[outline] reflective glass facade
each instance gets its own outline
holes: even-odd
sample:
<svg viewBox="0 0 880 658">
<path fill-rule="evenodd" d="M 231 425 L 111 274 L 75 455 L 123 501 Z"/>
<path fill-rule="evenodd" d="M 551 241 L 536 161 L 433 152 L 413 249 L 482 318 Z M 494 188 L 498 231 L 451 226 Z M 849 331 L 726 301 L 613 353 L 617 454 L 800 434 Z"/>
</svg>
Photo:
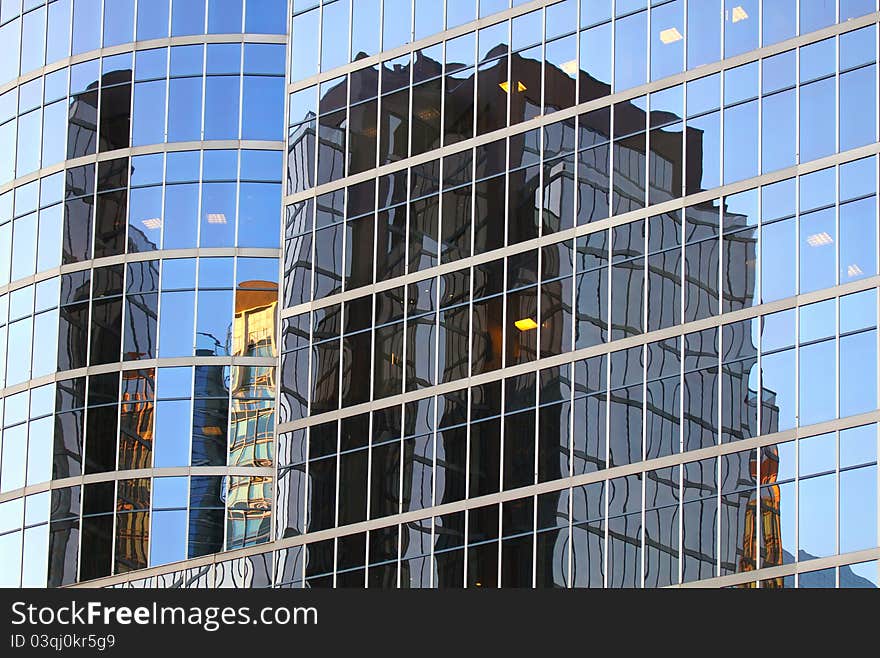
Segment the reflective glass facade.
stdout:
<svg viewBox="0 0 880 658">
<path fill-rule="evenodd" d="M 878 9 L 875 0 L 162 0 L 10 0 L 1 0 L 0 36 L 21 54 L 0 65 L 0 344 L 4 353 L 0 461 L 0 553 L 9 565 L 4 585 L 308 587 L 878 587 L 878 469 Z"/>
</svg>

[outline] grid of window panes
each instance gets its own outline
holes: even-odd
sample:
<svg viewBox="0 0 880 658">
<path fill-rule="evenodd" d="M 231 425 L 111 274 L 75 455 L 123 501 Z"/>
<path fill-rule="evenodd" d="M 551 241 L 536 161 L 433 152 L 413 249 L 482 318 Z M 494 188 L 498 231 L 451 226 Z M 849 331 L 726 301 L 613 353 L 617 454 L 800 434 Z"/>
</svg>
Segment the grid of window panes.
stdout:
<svg viewBox="0 0 880 658">
<path fill-rule="evenodd" d="M 270 528 L 265 511 L 257 501 L 271 499 L 271 477 L 243 477 L 229 478 L 213 475 L 194 475 L 190 477 L 147 477 L 62 487 L 0 503 L 0 553 L 4 560 L 3 585 L 7 587 L 37 587 L 58 586 L 175 562 L 266 541 Z M 238 505 L 231 504 L 231 496 L 239 495 Z M 258 490 L 262 498 L 251 494 L 250 489 Z M 244 487 L 246 495 L 235 494 Z"/>
<path fill-rule="evenodd" d="M 727 453 L 721 456 L 654 469 L 492 504 L 477 504 L 471 508 L 241 558 L 191 570 L 173 572 L 121 585 L 126 587 L 217 586 L 231 578 L 235 586 L 396 588 L 456 587 L 652 587 L 685 584 L 720 576 L 738 576 L 740 587 L 812 587 L 877 588 L 878 562 L 856 559 L 833 568 L 811 568 L 810 560 L 877 547 L 877 425 L 867 424 Z M 800 573 L 755 581 L 743 576 L 757 568 L 790 566 L 798 559 Z"/>
<path fill-rule="evenodd" d="M 134 0 L 4 0 L 0 4 L 0 39 L 15 56 L 5 57 L 0 64 L 0 85 L 64 58 L 132 42 L 191 35 L 243 33 L 284 35 L 287 0 L 175 0 L 141 0 L 137 4 Z"/>
<path fill-rule="evenodd" d="M 877 162 L 877 25 L 862 17 L 877 10 L 876 2 L 607 1 L 507 3 L 334 0 L 293 4 L 289 121 L 282 311 L 276 540 L 304 535 L 307 544 L 252 558 L 265 569 L 260 585 L 387 587 L 544 586 L 651 587 L 686 583 L 798 562 L 803 573 L 760 582 L 760 586 L 878 586 L 877 562 L 814 571 L 808 560 L 877 548 L 877 377 Z M 572 477 L 591 483 L 528 497 L 505 493 Z M 462 24 L 508 9 L 507 17 L 470 31 Z M 402 525 L 392 517 L 421 511 L 426 519 Z M 333 529 L 337 538 L 310 543 L 309 534 Z M 811 450 L 825 451 L 821 465 L 806 466 Z M 870 501 L 865 511 L 846 502 L 862 495 Z M 694 449 L 723 455 L 694 461 Z M 732 449 L 741 440 L 757 448 Z"/>
<path fill-rule="evenodd" d="M 539 60 L 541 35 L 545 36 L 548 54 L 552 51 L 576 71 L 578 55 L 577 39 L 554 41 L 570 34 L 580 35 L 582 60 L 591 60 L 586 71 L 610 84 L 613 61 L 616 91 L 728 57 L 804 34 L 875 11 L 876 0 L 709 0 L 687 4 L 682 0 L 566 0 L 533 9 L 522 8 L 513 19 L 509 45 L 512 51 L 527 50 L 536 44 Z M 294 0 L 293 5 L 291 67 L 291 82 L 296 82 L 355 61 L 422 40 L 507 9 L 532 4 L 522 0 Z M 505 23 L 485 27 L 479 34 L 486 44 L 480 48 L 481 57 L 499 43 L 508 44 Z M 630 56 L 634 53 L 645 53 L 643 58 Z M 593 73 L 602 71 L 607 79 Z M 473 50 L 473 33 L 469 49 Z"/>
<path fill-rule="evenodd" d="M 3 585 L 59 586 L 265 542 L 270 538 L 274 472 L 275 390 L 286 34 L 286 0 L 168 0 L 136 4 L 134 0 L 0 0 L 0 33 L 14 55 L 0 64 L 0 365 L 0 537 L 0 552 L 11 568 L 3 572 Z M 175 44 L 174 37 L 205 35 L 212 42 Z"/>
<path fill-rule="evenodd" d="M 421 258 L 410 256 L 408 273 L 470 255 L 472 231 L 474 253 L 505 245 L 503 226 L 493 232 L 490 217 L 505 207 L 512 216 L 505 241 L 508 245 L 545 234 L 749 178 L 873 143 L 877 134 L 876 87 L 876 25 L 872 25 L 718 73 L 644 95 L 562 121 L 505 138 L 409 168 L 379 177 L 377 199 L 371 181 L 347 186 L 333 182 L 336 189 L 290 207 L 286 235 L 301 253 L 315 244 L 329 244 L 315 253 L 332 261 L 319 267 L 331 278 L 325 289 L 314 279 L 315 298 L 337 291 L 343 275 L 332 259 L 344 246 L 329 226 L 378 212 L 376 281 L 403 273 L 405 263 L 392 239 L 405 231 L 408 200 L 410 233 L 439 246 Z M 295 192 L 345 176 L 373 168 L 393 162 L 440 146 L 430 122 L 441 125 L 440 99 L 425 98 L 431 119 L 426 123 L 415 100 L 387 101 L 353 105 L 345 113 L 344 81 L 322 95 L 330 109 L 319 108 L 318 117 L 290 129 L 288 163 L 288 193 Z M 366 262 L 348 288 L 372 282 L 372 265 Z M 502 98 L 509 96 L 500 87 L 477 84 L 478 89 Z M 427 144 L 427 149 L 407 151 L 407 144 Z M 288 301 L 291 305 L 309 299 L 307 293 Z M 469 91 L 465 110 L 472 113 L 474 105 Z M 315 87 L 293 95 L 316 95 Z M 309 237 L 313 226 L 326 232 Z M 453 206 L 444 216 L 443 201 Z M 489 235 L 479 232 L 484 223 Z M 301 116 L 314 116 L 313 108 Z"/>
<path fill-rule="evenodd" d="M 239 43 L 189 44 L 128 52 L 86 61 L 46 73 L 0 94 L 0 185 L 70 159 L 126 148 L 155 144 L 209 140 L 248 140 L 279 141 L 283 137 L 285 44 Z"/>
<path fill-rule="evenodd" d="M 321 298 L 311 310 L 282 319 L 282 360 L 281 423 L 455 381 L 635 336 L 865 279 L 877 274 L 876 158 L 871 156 L 638 220 L 427 278 L 383 284 L 380 292 L 327 305 Z M 354 279 L 358 262 L 351 254 L 360 250 L 359 224 L 374 222 L 372 215 L 315 231 L 352 236 L 353 250 L 323 251 L 334 242 L 316 237 L 315 290 L 319 298 L 333 292 L 327 271 L 334 262 Z M 411 221 L 409 246 L 415 263 L 426 258 L 426 241 Z M 284 294 L 302 292 L 301 279 L 289 275 Z M 398 239 L 397 262 L 402 261 L 406 242 Z M 507 228 L 512 231 L 517 217 L 508 210 Z M 503 229 L 503 214 L 487 213 Z M 357 375 L 371 371 L 371 381 Z"/>
<path fill-rule="evenodd" d="M 576 25 L 576 4 L 569 0 L 364 68 L 297 89 L 289 98 L 291 160 L 289 192 L 325 183 L 477 136 L 644 84 L 685 70 L 683 40 L 670 19 L 655 17 L 652 37 L 646 36 L 647 10 L 612 22 L 550 42 L 552 38 Z M 717 156 L 722 148 L 736 149 L 736 157 L 727 157 L 726 183 L 758 173 L 758 150 L 744 135 L 758 141 L 758 97 L 784 92 L 764 101 L 766 126 L 779 126 L 778 118 L 794 113 L 795 93 L 791 88 L 801 83 L 801 148 L 798 152 L 794 122 L 778 136 L 767 130 L 765 138 L 778 160 L 769 159 L 762 171 L 793 164 L 797 152 L 802 162 L 835 151 L 834 123 L 820 121 L 834 113 L 838 43 L 834 37 L 801 49 L 798 79 L 795 50 L 726 72 L 722 98 L 720 75 L 689 84 L 687 120 L 698 130 L 706 130 L 706 188 L 721 178 Z M 874 123 L 854 121 L 860 108 L 857 99 L 868 95 L 873 103 L 876 74 L 858 68 L 876 60 L 875 28 L 840 37 L 841 148 L 847 149 L 855 142 L 874 141 Z M 720 34 L 703 28 L 710 15 L 735 17 L 736 10 L 721 13 L 718 1 L 689 4 L 689 12 L 708 12 L 697 20 L 691 40 L 706 39 L 713 48 L 694 47 L 701 55 L 688 58 L 688 69 L 720 59 Z M 684 120 L 682 92 L 669 91 L 654 98 L 652 127 Z M 651 14 L 684 9 L 682 0 L 653 7 Z M 647 64 L 631 54 L 644 51 L 652 43 L 651 76 Z M 614 129 L 617 138 L 639 130 L 623 117 L 624 127 Z M 726 144 L 720 144 L 721 106 L 728 125 Z M 308 60 L 308 53 L 296 56 L 296 18 L 294 20 L 294 62 Z M 634 19 L 642 26 L 634 33 L 620 27 Z M 347 0 L 337 0 L 323 9 L 326 18 L 329 7 L 347 6 Z M 724 56 L 739 54 L 758 45 L 749 43 Z M 874 2 L 868 2 L 855 15 L 874 10 Z M 759 65 L 763 66 L 764 87 L 759 89 Z M 834 22 L 833 10 L 828 23 L 821 18 L 813 28 Z M 671 29 L 680 37 L 670 42 L 665 36 Z M 374 23 L 361 22 L 362 29 L 375 31 Z M 756 16 L 738 23 L 757 26 Z M 835 4 L 822 1 L 806 3 L 811 7 Z M 339 53 L 338 42 L 331 38 L 332 53 Z M 541 43 L 542 28 L 547 30 L 546 44 Z M 331 34 L 345 29 L 333 24 Z M 732 39 L 736 28 L 724 31 Z M 314 43 L 306 49 L 314 55 Z"/>
</svg>

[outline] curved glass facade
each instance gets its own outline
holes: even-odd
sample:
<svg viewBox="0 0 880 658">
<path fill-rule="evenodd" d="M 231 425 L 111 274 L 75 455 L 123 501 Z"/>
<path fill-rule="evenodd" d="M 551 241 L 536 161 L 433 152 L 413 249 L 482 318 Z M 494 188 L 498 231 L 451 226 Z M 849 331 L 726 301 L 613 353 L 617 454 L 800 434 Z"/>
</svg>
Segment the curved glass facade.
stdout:
<svg viewBox="0 0 880 658">
<path fill-rule="evenodd" d="M 875 0 L 531 0 L 195 0 L 57 0 L 0 2 L 0 38 L 21 45 L 19 59 L 0 68 L 0 338 L 4 349 L 0 462 L 0 555 L 12 565 L 6 585 L 381 587 L 878 587 L 878 154 L 878 9 Z"/>
</svg>

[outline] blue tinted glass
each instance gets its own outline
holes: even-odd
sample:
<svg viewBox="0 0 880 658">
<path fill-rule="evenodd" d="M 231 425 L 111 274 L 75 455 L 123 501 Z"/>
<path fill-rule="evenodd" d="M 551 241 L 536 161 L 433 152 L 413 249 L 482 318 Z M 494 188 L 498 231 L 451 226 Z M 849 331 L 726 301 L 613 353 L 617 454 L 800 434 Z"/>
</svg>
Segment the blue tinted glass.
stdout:
<svg viewBox="0 0 880 658">
<path fill-rule="evenodd" d="M 60 265 L 61 251 L 61 231 L 63 214 L 61 205 L 56 205 L 40 211 L 39 222 L 39 235 L 37 265 L 37 271 L 43 271 Z"/>
<path fill-rule="evenodd" d="M 876 547 L 878 542 L 877 523 L 877 468 L 875 466 L 841 473 L 840 478 L 840 544 L 839 551 L 843 553 Z M 877 574 L 876 562 L 872 571 Z"/>
<path fill-rule="evenodd" d="M 687 65 L 689 69 L 694 68 L 700 65 L 716 61 L 720 58 L 721 50 L 721 19 L 723 15 L 720 0 L 704 0 L 700 2 L 688 2 L 688 28 Z"/>
<path fill-rule="evenodd" d="M 163 48 L 158 49 L 139 51 L 135 54 L 135 80 L 146 80 L 166 77 L 167 73 L 167 69 L 168 49 Z"/>
<path fill-rule="evenodd" d="M 768 45 L 794 37 L 797 29 L 796 21 L 797 15 L 796 0 L 776 0 L 772 2 L 762 2 L 763 14 L 762 28 L 763 32 L 763 45 Z"/>
<path fill-rule="evenodd" d="M 655 80 L 682 71 L 684 66 L 684 23 L 683 4 L 682 0 L 675 1 L 652 9 L 651 18 L 651 79 Z"/>
<path fill-rule="evenodd" d="M 761 233 L 762 300 L 765 302 L 790 296 L 795 293 L 796 271 L 796 225 L 794 219 L 790 219 L 763 226 Z"/>
<path fill-rule="evenodd" d="M 225 247 L 234 246 L 236 207 L 236 183 L 213 183 L 205 182 L 202 187 L 202 208 L 200 242 L 201 247 Z"/>
<path fill-rule="evenodd" d="M 436 33 L 442 31 L 443 27 L 443 5 L 435 0 L 415 0 L 414 20 L 415 26 L 415 39 L 418 40 Z"/>
<path fill-rule="evenodd" d="M 48 5 L 47 36 L 46 44 L 47 48 L 46 58 L 47 64 L 69 55 L 70 39 L 69 33 L 71 5 L 69 0 L 58 0 Z"/>
<path fill-rule="evenodd" d="M 161 183 L 163 178 L 163 171 L 164 157 L 162 153 L 140 156 L 135 156 L 131 158 L 131 166 L 130 183 L 132 187 L 137 186 Z"/>
<path fill-rule="evenodd" d="M 840 443 L 840 468 L 875 462 L 877 459 L 877 425 L 864 425 L 857 427 L 841 430 L 839 439 Z"/>
<path fill-rule="evenodd" d="M 844 201 L 876 192 L 876 157 L 869 157 L 840 165 L 839 171 L 840 191 L 840 200 Z"/>
<path fill-rule="evenodd" d="M 687 106 L 688 116 L 693 116 L 720 107 L 720 84 L 721 80 L 719 75 L 716 74 L 688 82 L 686 87 L 687 91 Z"/>
<path fill-rule="evenodd" d="M 284 45 L 278 44 L 245 44 L 244 49 L 244 73 L 273 74 L 284 75 L 285 48 Z"/>
<path fill-rule="evenodd" d="M 196 262 L 194 259 L 172 259 L 163 261 L 162 270 L 162 281 L 161 286 L 163 290 L 176 289 L 190 289 L 195 288 Z"/>
<path fill-rule="evenodd" d="M 161 143 L 165 142 L 165 95 L 166 83 L 162 81 L 135 83 L 132 117 L 132 146 Z"/>
<path fill-rule="evenodd" d="M 239 246 L 277 248 L 279 244 L 279 232 L 281 188 L 280 184 L 257 183 L 241 183 L 239 206 Z"/>
<path fill-rule="evenodd" d="M 726 105 L 753 98 L 758 97 L 758 83 L 759 71 L 757 61 L 749 64 L 725 71 L 724 78 L 724 101 Z"/>
<path fill-rule="evenodd" d="M 446 27 L 451 28 L 474 20 L 476 16 L 476 4 L 475 0 L 447 0 L 446 5 Z"/>
<path fill-rule="evenodd" d="M 820 435 L 802 439 L 799 443 L 798 464 L 800 476 L 805 476 L 835 470 L 837 463 L 837 455 L 836 434 L 832 433 Z"/>
<path fill-rule="evenodd" d="M 171 28 L 171 36 L 177 36 L 191 34 L 203 34 L 205 30 L 205 0 L 175 0 L 172 5 Z"/>
<path fill-rule="evenodd" d="M 203 67 L 203 45 L 188 45 L 186 46 L 175 46 L 170 49 L 170 76 L 201 75 Z"/>
<path fill-rule="evenodd" d="M 237 139 L 239 134 L 239 102 L 240 76 L 208 76 L 205 85 L 205 99 L 204 140 Z"/>
<path fill-rule="evenodd" d="M 159 357 L 167 357 L 193 356 L 193 341 L 194 309 L 195 301 L 193 292 L 162 292 L 160 300 L 162 319 L 160 323 L 159 340 Z"/>
<path fill-rule="evenodd" d="M 141 4 L 137 16 L 137 36 L 138 40 L 145 40 L 164 37 L 168 37 L 169 25 L 169 4 L 170 0 L 149 0 L 149 11 L 143 11 L 144 0 L 141 0 Z"/>
<path fill-rule="evenodd" d="M 286 0 L 261 0 L 257 2 L 246 2 L 245 33 L 263 33 L 284 34 L 286 30 L 286 21 L 287 4 Z"/>
<path fill-rule="evenodd" d="M 24 498 L 17 498 L 0 504 L 0 532 L 9 532 L 21 528 L 24 515 Z"/>
<path fill-rule="evenodd" d="M 763 127 L 761 134 L 761 151 L 762 155 L 761 166 L 764 173 L 785 168 L 794 165 L 797 154 L 797 127 L 794 121 L 789 120 L 795 115 L 796 99 L 794 88 L 779 93 L 764 97 L 762 101 L 762 113 L 761 120 Z"/>
<path fill-rule="evenodd" d="M 322 32 L 321 51 L 321 71 L 327 71 L 348 62 L 348 39 L 339 37 L 349 34 L 349 0 L 339 0 L 324 6 L 321 27 Z"/>
<path fill-rule="evenodd" d="M 135 189 L 131 190 L 129 201 L 129 251 L 147 251 L 156 249 L 161 242 L 162 212 L 162 186 L 155 186 Z"/>
<path fill-rule="evenodd" d="M 840 416 L 844 417 L 874 411 L 877 407 L 877 363 L 876 330 L 843 337 L 840 340 Z"/>
<path fill-rule="evenodd" d="M 188 499 L 188 478 L 184 477 L 164 477 L 160 478 L 154 478 L 152 482 L 152 508 L 156 510 L 163 509 L 186 508 Z"/>
<path fill-rule="evenodd" d="M 836 331 L 836 300 L 832 299 L 799 307 L 799 342 L 804 343 L 835 336 Z"/>
<path fill-rule="evenodd" d="M 46 9 L 42 7 L 37 10 L 24 15 L 22 19 L 21 64 L 21 72 L 24 73 L 44 65 L 44 59 L 46 24 Z"/>
<path fill-rule="evenodd" d="M 800 61 L 800 81 L 805 82 L 829 75 L 834 74 L 836 57 L 834 39 L 828 39 L 805 46 L 799 49 Z"/>
<path fill-rule="evenodd" d="M 94 89 L 97 83 L 99 76 L 99 60 L 95 59 L 75 65 L 71 67 L 70 82 L 70 94 L 76 94 L 85 91 L 90 88 Z"/>
<path fill-rule="evenodd" d="M 0 27 L 0 40 L 8 50 L 8 52 L 18 52 L 20 40 L 20 24 L 17 20 Z M 4 84 L 15 78 L 19 73 L 19 63 L 17 57 L 3 57 L 0 61 L 0 84 Z"/>
<path fill-rule="evenodd" d="M 642 12 L 619 20 L 615 22 L 615 90 L 625 89 L 645 83 L 647 74 L 645 57 L 641 55 L 645 50 L 644 45 L 647 41 L 647 12 Z"/>
<path fill-rule="evenodd" d="M 167 155 L 167 169 L 165 178 L 167 182 L 178 182 L 197 181 L 199 177 L 200 155 L 200 151 L 184 151 L 182 152 L 172 152 Z"/>
<path fill-rule="evenodd" d="M 833 167 L 824 169 L 801 176 L 799 182 L 799 196 L 800 200 L 799 211 L 803 212 L 833 204 L 835 197 L 835 171 Z"/>
<path fill-rule="evenodd" d="M 800 162 L 805 162 L 829 155 L 835 151 L 836 122 L 835 83 L 834 78 L 830 78 L 802 86 L 800 93 Z"/>
<path fill-rule="evenodd" d="M 725 184 L 751 177 L 758 174 L 758 101 L 753 101 L 724 109 L 724 180 Z"/>
<path fill-rule="evenodd" d="M 384 0 L 384 7 L 382 37 L 382 50 L 388 50 L 400 46 L 410 41 L 411 31 L 411 0 Z"/>
<path fill-rule="evenodd" d="M 802 426 L 825 421 L 836 417 L 836 392 L 833 378 L 827 375 L 836 371 L 836 348 L 835 341 L 830 340 L 803 347 L 799 351 L 799 387 L 800 391 L 798 424 Z"/>
<path fill-rule="evenodd" d="M 241 180 L 280 181 L 282 170 L 282 153 L 278 151 L 266 151 L 244 150 L 241 153 Z"/>
<path fill-rule="evenodd" d="M 201 258 L 199 261 L 199 288 L 203 290 L 211 288 L 232 288 L 233 280 L 233 259 L 231 258 Z"/>
<path fill-rule="evenodd" d="M 792 50 L 762 60 L 763 71 L 762 84 L 763 91 L 766 93 L 794 86 L 796 79 L 796 51 Z"/>
<path fill-rule="evenodd" d="M 163 224 L 163 249 L 190 248 L 195 248 L 198 223 L 198 184 L 180 184 L 166 186 L 165 193 L 165 210 Z"/>
<path fill-rule="evenodd" d="M 238 155 L 238 151 L 232 150 L 210 150 L 204 151 L 203 160 L 203 180 L 235 180 L 237 177 Z"/>
<path fill-rule="evenodd" d="M 274 259 L 260 258 L 239 258 L 237 264 L 237 273 L 236 277 L 238 285 L 245 281 L 251 281 L 255 280 L 264 281 L 278 281 L 278 267 L 277 263 Z"/>
<path fill-rule="evenodd" d="M 313 10 L 295 17 L 292 22 L 291 51 L 291 66 L 290 79 L 292 83 L 318 73 L 318 58 L 319 14 L 319 10 Z"/>
<path fill-rule="evenodd" d="M 62 69 L 45 75 L 45 100 L 48 102 L 63 98 L 67 95 L 67 85 L 68 79 L 66 70 Z"/>
<path fill-rule="evenodd" d="M 134 26 L 134 0 L 104 0 L 104 47 L 132 41 Z"/>
<path fill-rule="evenodd" d="M 581 26 L 589 26 L 607 20 L 611 18 L 611 10 L 612 0 L 580 0 L 580 8 Z"/>
<path fill-rule="evenodd" d="M 839 142 L 839 150 L 842 151 L 866 145 L 876 140 L 877 109 L 876 104 L 876 66 L 872 65 L 842 74 L 839 80 L 839 123 L 840 127 Z"/>
<path fill-rule="evenodd" d="M 381 7 L 381 0 L 360 0 L 353 4 L 351 55 L 352 61 L 361 57 L 372 55 L 378 52 L 381 34 L 376 28 L 379 22 Z"/>
<path fill-rule="evenodd" d="M 206 70 L 208 74 L 228 74 L 241 72 L 241 44 L 207 44 L 207 66 Z"/>
<path fill-rule="evenodd" d="M 150 532 L 150 566 L 166 564 L 186 559 L 187 515 L 185 510 L 179 511 L 164 511 L 153 514 Z"/>
<path fill-rule="evenodd" d="M 188 367 L 173 367 L 169 368 L 160 368 L 157 372 L 157 399 L 190 398 L 192 391 L 192 368 Z M 189 263 L 194 263 L 190 259 Z"/>
<path fill-rule="evenodd" d="M 265 140 L 283 140 L 284 78 L 276 78 L 245 76 L 244 80 L 242 130 L 242 139 Z"/>
<path fill-rule="evenodd" d="M 840 35 L 840 69 L 845 70 L 866 63 L 873 62 L 876 58 L 876 27 L 872 26 Z"/>
<path fill-rule="evenodd" d="M 840 6 L 839 10 L 840 16 L 840 21 L 844 21 L 850 18 L 858 17 L 871 12 L 875 10 L 876 0 L 840 0 Z"/>
<path fill-rule="evenodd" d="M 200 78 L 171 79 L 169 86 L 169 103 L 168 132 L 168 141 L 196 141 L 200 139 L 201 121 L 201 103 L 202 82 Z"/>
<path fill-rule="evenodd" d="M 237 33 L 241 31 L 242 15 L 242 0 L 208 0 L 208 33 L 212 34 L 223 33 Z"/>
<path fill-rule="evenodd" d="M 25 497 L 25 526 L 28 526 L 40 523 L 46 523 L 49 519 L 50 492 L 47 491 Z"/>
<path fill-rule="evenodd" d="M 101 0 L 75 0 L 73 7 L 73 42 L 72 55 L 96 49 L 100 46 L 100 39 L 101 23 L 94 18 L 101 15 Z"/>
<path fill-rule="evenodd" d="M 18 146 L 16 168 L 17 176 L 21 176 L 39 168 L 40 160 L 40 151 L 32 146 L 40 143 L 42 120 L 41 112 L 37 110 L 21 116 L 18 121 Z"/>
<path fill-rule="evenodd" d="M 233 294 L 231 290 L 200 290 L 197 298 L 196 351 L 196 356 L 225 356 L 229 354 L 233 312 Z"/>
<path fill-rule="evenodd" d="M 800 0 L 800 33 L 803 34 L 831 25 L 835 22 L 836 12 L 836 0 Z"/>
</svg>

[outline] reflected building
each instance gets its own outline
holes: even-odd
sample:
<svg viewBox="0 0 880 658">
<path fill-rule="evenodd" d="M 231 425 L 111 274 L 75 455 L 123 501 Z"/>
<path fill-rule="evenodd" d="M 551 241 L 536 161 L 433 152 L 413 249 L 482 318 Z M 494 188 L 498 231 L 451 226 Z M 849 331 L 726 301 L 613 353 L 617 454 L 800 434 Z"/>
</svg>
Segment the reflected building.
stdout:
<svg viewBox="0 0 880 658">
<path fill-rule="evenodd" d="M 88 2 L 3 4 L 1 29 L 48 48 L 12 58 L 0 105 L 0 554 L 11 557 L 0 586 L 217 586 L 319 588 L 769 587 L 878 584 L 878 562 L 864 557 L 877 546 L 877 346 L 878 202 L 877 109 L 862 101 L 876 95 L 877 22 L 866 2 L 799 2 L 795 13 L 761 2 L 735 10 L 682 0 L 632 6 L 559 0 L 485 8 L 486 3 L 322 0 L 310 3 L 186 0 L 203 22 L 185 30 L 169 0 L 140 0 L 132 16 L 96 16 L 102 30 L 86 31 Z M 208 34 L 241 3 L 242 34 Z M 174 13 L 173 21 L 141 22 L 145 5 Z M 207 556 L 212 566 L 193 568 L 190 560 Z"/>
<path fill-rule="evenodd" d="M 749 218 L 713 200 L 611 229 L 611 241 L 578 243 L 578 256 L 568 245 L 542 249 L 540 271 L 537 256 L 506 261 L 492 262 L 442 278 L 440 322 L 434 314 L 434 289 L 414 285 L 381 293 L 370 303 L 329 306 L 314 313 L 312 414 L 370 400 L 369 379 L 355 375 L 374 367 L 373 387 L 407 391 L 571 351 L 595 331 L 621 338 L 715 315 L 721 298 L 726 312 L 754 306 L 758 234 Z M 392 175 L 347 188 L 346 209 L 372 207 L 375 194 L 381 207 L 398 199 L 417 199 L 345 224 L 345 268 L 324 272 L 315 266 L 314 277 L 326 281 L 325 295 L 371 283 L 375 264 L 377 281 L 437 263 L 440 255 L 471 239 L 468 219 L 473 206 L 473 254 L 510 245 L 572 228 L 574 220 L 593 221 L 643 208 L 646 191 L 655 204 L 680 197 L 682 189 L 699 190 L 703 174 L 684 160 L 702 161 L 702 130 L 682 127 L 683 118 L 663 109 L 647 114 L 642 99 L 589 113 L 546 129 L 512 136 L 507 150 L 486 148 L 445 162 L 442 177 L 439 160 L 410 169 L 409 180 Z M 607 492 L 613 509 L 640 509 L 642 493 L 668 506 L 685 494 L 683 526 L 705 529 L 679 543 L 677 511 L 671 519 L 661 503 L 632 519 L 625 513 L 608 518 L 608 586 L 639 586 L 645 559 L 645 587 L 678 583 L 677 562 L 689 581 L 753 569 L 759 547 L 763 566 L 781 564 L 779 498 L 773 496 L 774 452 L 766 447 L 761 462 L 762 502 L 758 513 L 756 460 L 741 453 L 725 462 L 719 508 L 715 464 L 688 464 L 679 483 L 679 468 L 648 472 L 646 481 L 610 481 Z M 723 364 L 635 386 L 616 388 L 593 398 L 585 417 L 609 414 L 608 448 L 577 433 L 587 427 L 575 420 L 574 446 L 591 468 L 605 468 L 775 432 L 778 412 L 772 392 L 755 390 L 758 350 L 748 323 L 725 326 Z M 289 135 L 288 182 L 291 193 L 310 180 L 311 154 L 317 152 L 319 182 L 343 171 L 360 172 L 370 167 L 377 123 L 386 136 L 411 119 L 411 148 L 429 150 L 440 146 L 440 114 L 420 105 L 415 86 L 411 94 L 392 94 L 347 115 L 344 111 L 309 117 Z M 499 491 L 490 474 L 499 472 L 501 421 L 473 422 L 502 410 L 501 385 L 471 388 L 471 402 L 448 395 L 437 398 L 434 505 Z M 577 85 L 586 100 L 609 94 L 607 85 L 581 72 L 579 84 L 568 72 L 512 54 L 508 84 L 506 59 L 446 86 L 446 112 L 476 113 L 477 132 L 492 130 L 487 107 L 469 105 L 477 85 L 477 97 L 509 97 L 511 125 L 570 105 Z M 540 409 L 504 419 L 504 443 L 522 445 L 524 453 L 509 457 L 505 467 L 536 458 L 531 437 L 537 422 L 540 480 L 566 477 L 570 405 Z M 611 307 L 587 304 L 578 293 L 572 330 L 572 258 L 610 258 Z M 302 232 L 310 206 L 288 209 L 286 261 L 289 304 L 312 282 L 298 272 L 309 266 L 312 243 Z M 676 340 L 615 354 L 611 374 L 647 368 L 658 373 L 678 373 L 682 359 Z M 451 556 L 434 564 L 434 586 L 460 581 L 464 559 L 452 549 L 465 540 L 464 514 L 435 534 L 434 552 Z M 569 537 L 546 534 L 536 546 L 544 552 L 535 577 L 544 586 L 566 586 Z M 561 399 L 570 382 L 542 371 L 541 382 L 527 376 L 505 379 L 505 400 L 534 399 L 536 385 L 542 398 Z M 337 107 L 378 85 L 379 70 L 368 67 L 322 94 L 318 107 Z M 418 52 L 412 66 L 382 68 L 382 89 L 400 87 L 413 76 L 435 77 L 443 66 Z M 402 510 L 409 510 L 429 453 L 419 456 L 418 441 L 405 441 Z M 699 363 L 719 351 L 720 331 L 696 334 L 684 349 L 684 360 Z M 316 222 L 328 225 L 341 220 L 341 192 L 317 197 Z M 548 519 L 568 519 L 568 491 L 541 499 L 537 514 Z M 572 579 L 591 579 L 589 542 L 572 547 Z M 443 230 L 438 236 L 440 180 L 469 182 L 472 176 L 483 183 L 444 194 Z M 423 364 L 436 330 L 440 357 L 435 380 Z M 472 584 L 497 563 L 479 563 L 476 548 L 466 580 Z M 349 333 L 369 326 L 375 313 L 375 349 Z M 367 481 L 366 464 L 357 472 L 338 472 L 339 484 Z M 526 505 L 503 523 L 526 526 L 533 511 Z M 413 572 L 401 563 L 401 582 L 427 583 L 427 575 Z M 315 499 L 335 478 L 310 480 Z M 312 508 L 311 530 L 333 526 Z M 415 359 L 404 359 L 404 342 L 421 346 Z M 474 306 L 443 311 L 441 306 L 470 298 Z M 377 145 L 393 162 L 394 137 Z M 415 527 L 402 538 L 402 555 L 419 532 Z M 467 130 L 458 136 L 446 132 L 448 143 L 472 136 Z M 576 142 L 600 146 L 572 153 Z M 720 432 L 704 419 L 723 417 Z M 722 544 L 717 547 L 716 517 L 722 525 Z M 342 228 L 326 237 L 342 244 Z M 512 325 L 518 317 L 527 320 L 525 330 Z M 405 331 L 391 323 L 409 317 Z M 501 580 L 520 582 L 515 570 Z M 473 114 L 458 121 L 471 127 Z M 397 456 L 387 470 L 397 474 Z"/>
</svg>

